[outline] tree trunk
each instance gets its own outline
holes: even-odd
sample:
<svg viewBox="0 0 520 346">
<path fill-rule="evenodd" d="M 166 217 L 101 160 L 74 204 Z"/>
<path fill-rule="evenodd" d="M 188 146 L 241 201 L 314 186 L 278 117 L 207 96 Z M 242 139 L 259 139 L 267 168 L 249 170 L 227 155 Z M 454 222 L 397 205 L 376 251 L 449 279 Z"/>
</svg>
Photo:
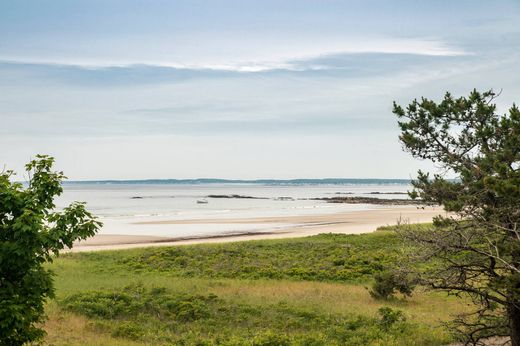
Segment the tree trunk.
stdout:
<svg viewBox="0 0 520 346">
<path fill-rule="evenodd" d="M 512 305 L 508 307 L 509 326 L 510 324 L 511 333 L 510 331 L 511 337 L 511 345 L 514 346 L 520 346 L 520 309 L 518 305 Z"/>
</svg>

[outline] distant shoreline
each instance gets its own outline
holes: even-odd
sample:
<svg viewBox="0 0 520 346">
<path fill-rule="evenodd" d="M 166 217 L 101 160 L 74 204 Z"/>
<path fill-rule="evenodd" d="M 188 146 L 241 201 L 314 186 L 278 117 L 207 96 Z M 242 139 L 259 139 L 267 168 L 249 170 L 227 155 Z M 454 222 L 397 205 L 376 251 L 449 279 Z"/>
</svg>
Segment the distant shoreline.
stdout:
<svg viewBox="0 0 520 346">
<path fill-rule="evenodd" d="M 336 178 L 308 179 L 304 178 L 300 179 L 254 179 L 250 180 L 234 179 L 202 178 L 197 178 L 195 179 L 153 179 L 131 180 L 78 180 L 64 181 L 62 185 L 91 185 L 126 184 L 137 185 L 141 184 L 146 185 L 195 185 L 218 184 L 235 184 L 239 185 L 243 184 L 260 185 L 349 185 L 410 185 L 411 179 L 384 179 L 362 178 Z"/>
</svg>

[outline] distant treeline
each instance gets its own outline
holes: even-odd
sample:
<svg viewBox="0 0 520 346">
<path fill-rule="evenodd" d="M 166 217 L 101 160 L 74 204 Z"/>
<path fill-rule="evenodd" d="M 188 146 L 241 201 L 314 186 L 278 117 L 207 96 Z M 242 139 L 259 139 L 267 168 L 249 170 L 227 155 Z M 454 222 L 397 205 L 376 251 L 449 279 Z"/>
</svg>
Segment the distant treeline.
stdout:
<svg viewBox="0 0 520 346">
<path fill-rule="evenodd" d="M 353 179 L 337 178 L 315 179 L 293 179 L 287 180 L 269 179 L 247 180 L 219 179 L 205 178 L 199 179 L 156 179 L 134 180 L 99 180 L 77 181 L 66 181 L 65 184 L 154 184 L 177 185 L 189 185 L 212 184 L 244 184 L 267 185 L 408 185 L 411 181 L 408 179 Z"/>
</svg>

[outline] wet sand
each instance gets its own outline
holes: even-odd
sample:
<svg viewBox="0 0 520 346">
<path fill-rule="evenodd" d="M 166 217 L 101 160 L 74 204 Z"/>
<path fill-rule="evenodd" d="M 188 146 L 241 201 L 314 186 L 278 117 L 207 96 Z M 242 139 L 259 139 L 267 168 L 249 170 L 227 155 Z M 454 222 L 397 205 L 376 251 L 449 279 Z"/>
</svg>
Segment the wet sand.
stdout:
<svg viewBox="0 0 520 346">
<path fill-rule="evenodd" d="M 159 221 L 136 223 L 145 225 L 206 224 L 288 224 L 288 227 L 271 231 L 234 233 L 228 234 L 224 233 L 210 236 L 198 237 L 165 237 L 141 235 L 120 235 L 100 234 L 90 239 L 77 243 L 72 250 L 73 252 L 86 251 L 111 250 L 141 247 L 196 244 L 201 243 L 215 243 L 261 239 L 289 238 L 309 236 L 324 233 L 360 234 L 375 231 L 378 227 L 397 224 L 399 220 L 409 223 L 415 223 L 430 222 L 434 216 L 445 213 L 440 207 L 427 207 L 423 209 L 411 206 L 405 207 L 392 207 L 370 210 L 345 212 L 334 214 L 251 218 L 229 219 L 203 219 Z"/>
</svg>

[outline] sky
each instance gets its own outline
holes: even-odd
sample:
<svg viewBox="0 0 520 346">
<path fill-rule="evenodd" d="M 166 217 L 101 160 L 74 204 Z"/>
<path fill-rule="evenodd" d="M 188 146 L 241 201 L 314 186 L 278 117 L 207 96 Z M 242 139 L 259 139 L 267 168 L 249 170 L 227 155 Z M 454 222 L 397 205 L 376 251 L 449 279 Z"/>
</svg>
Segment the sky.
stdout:
<svg viewBox="0 0 520 346">
<path fill-rule="evenodd" d="M 403 105 L 423 96 L 439 101 L 447 90 L 460 97 L 474 89 L 503 91 L 497 102 L 501 113 L 520 98 L 520 0 L 477 1 L 425 0 L 361 1 L 297 0 L 275 1 L 47 0 L 29 1 L 0 1 L 0 166 L 22 172 L 25 163 L 39 153 L 56 157 L 56 166 L 72 180 L 171 178 L 287 179 L 292 178 L 411 178 L 418 169 L 436 170 L 430 163 L 418 161 L 402 151 L 396 119 L 392 112 L 393 100 Z"/>
</svg>

